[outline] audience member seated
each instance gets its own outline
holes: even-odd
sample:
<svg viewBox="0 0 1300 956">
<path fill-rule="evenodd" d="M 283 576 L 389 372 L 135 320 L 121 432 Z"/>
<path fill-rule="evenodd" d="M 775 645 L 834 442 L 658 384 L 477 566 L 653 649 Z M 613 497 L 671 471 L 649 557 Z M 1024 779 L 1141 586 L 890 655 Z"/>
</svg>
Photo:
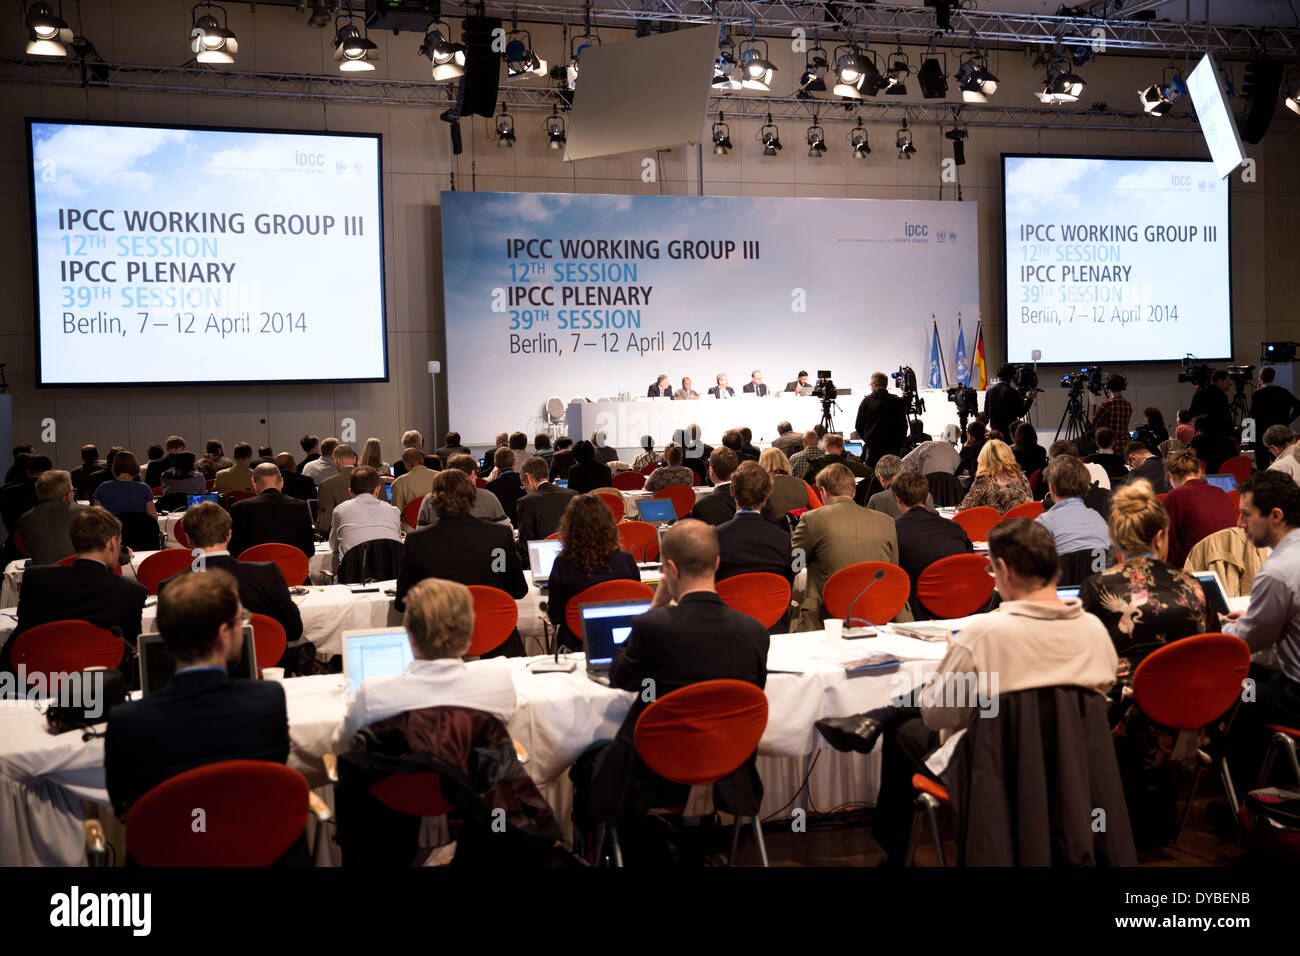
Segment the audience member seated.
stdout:
<svg viewBox="0 0 1300 956">
<path fill-rule="evenodd" d="M 234 462 L 225 456 L 222 442 L 216 439 L 211 439 L 206 444 L 206 453 L 197 463 L 198 470 L 203 473 L 206 480 L 214 480 L 220 471 L 234 466 Z"/>
<path fill-rule="evenodd" d="M 252 463 L 253 451 L 251 445 L 245 442 L 239 442 L 234 449 L 234 465 L 218 472 L 214 484 L 214 491 L 223 494 L 252 491 L 253 487 Z"/>
<path fill-rule="evenodd" d="M 21 479 L 26 473 L 26 458 L 35 452 L 31 443 L 18 443 L 13 448 L 13 462 L 6 472 L 4 479 L 5 486 Z M 162 451 L 161 447 L 156 446 L 160 455 Z"/>
<path fill-rule="evenodd" d="M 709 474 L 708 467 L 713 448 L 702 440 L 702 433 L 698 424 L 692 424 L 680 432 L 680 442 L 678 434 L 674 433 L 674 443 L 680 444 L 683 449 L 684 457 L 684 464 L 700 476 L 700 484 L 704 485 L 709 483 Z"/>
<path fill-rule="evenodd" d="M 644 490 L 652 494 L 672 485 L 693 486 L 695 478 L 695 472 L 684 465 L 684 450 L 678 445 L 671 443 L 664 450 L 664 464 L 656 469 L 645 479 Z"/>
<path fill-rule="evenodd" d="M 107 470 L 105 462 L 99 459 L 97 447 L 92 444 L 82 446 L 81 453 L 82 464 L 71 472 L 71 479 L 77 500 L 89 501 L 95 488 L 112 477 Z"/>
<path fill-rule="evenodd" d="M 1096 480 L 1096 476 L 1091 469 L 1097 467 L 1099 472 L 1104 476 L 1104 472 L 1097 466 L 1087 466 L 1092 483 L 1084 496 L 1084 503 L 1092 510 L 1098 513 L 1105 520 L 1109 521 L 1111 504 L 1111 492 L 1106 488 L 1100 487 Z M 1067 455 L 1078 458 L 1078 447 L 1073 441 L 1057 440 L 1049 448 L 1049 462 L 1062 455 Z M 1050 509 L 1054 502 L 1044 480 L 1039 489 L 1044 494 L 1043 501 L 1045 510 Z"/>
<path fill-rule="evenodd" d="M 790 457 L 791 474 L 810 485 L 815 482 L 807 477 L 809 473 L 815 474 L 825 456 L 821 446 L 821 435 L 815 429 L 803 433 L 803 447 Z"/>
<path fill-rule="evenodd" d="M 1047 453 L 1038 442 L 1036 430 L 1026 422 L 1020 425 L 1015 431 L 1013 450 L 1014 457 L 1021 470 L 1027 475 L 1046 467 L 1048 460 Z"/>
<path fill-rule="evenodd" d="M 900 454 L 909 453 L 924 444 L 933 441 L 932 436 L 925 432 L 923 422 L 919 419 L 912 419 L 908 427 L 908 436 L 903 448 L 900 450 Z"/>
<path fill-rule="evenodd" d="M 406 535 L 394 606 L 403 611 L 405 594 L 420 581 L 430 576 L 467 584 L 500 588 L 516 600 L 528 594 L 528 584 L 522 571 L 509 525 L 491 523 L 475 518 L 471 512 L 475 502 L 475 489 L 472 478 L 455 467 L 440 471 L 435 477 L 430 496 L 439 520 Z M 518 656 L 524 652 L 522 641 L 516 630 L 492 656 Z"/>
<path fill-rule="evenodd" d="M 391 478 L 391 468 L 389 463 L 383 461 L 381 443 L 378 438 L 370 437 L 365 443 L 358 459 L 358 465 L 372 468 L 383 478 Z"/>
<path fill-rule="evenodd" d="M 145 482 L 150 488 L 161 487 L 162 473 L 172 466 L 172 459 L 174 455 L 185 450 L 186 442 L 182 437 L 174 435 L 165 440 L 165 454 L 160 457 L 153 454 L 156 446 L 151 446 L 149 459 L 145 474 Z"/>
<path fill-rule="evenodd" d="M 794 430 L 789 421 L 783 421 L 777 424 L 778 436 L 771 442 L 771 447 L 781 451 L 788 458 L 803 447 L 802 434 Z"/>
<path fill-rule="evenodd" d="M 414 450 L 419 453 L 420 464 L 431 472 L 441 469 L 440 461 L 433 456 L 426 455 L 422 433 L 413 429 L 403 433 L 402 439 L 403 455 L 392 464 L 391 472 L 394 478 L 399 478 L 409 472 L 406 455 L 407 451 Z"/>
<path fill-rule="evenodd" d="M 749 427 L 745 426 L 738 429 L 741 439 L 741 448 L 739 454 L 742 462 L 747 460 L 757 462 L 760 456 L 760 452 L 752 443 L 752 431 Z"/>
<path fill-rule="evenodd" d="M 316 484 L 298 471 L 292 454 L 284 452 L 275 456 L 274 461 L 280 471 L 282 479 L 282 491 L 286 495 L 305 502 L 317 498 Z"/>
<path fill-rule="evenodd" d="M 1288 425 L 1275 425 L 1269 427 L 1262 437 L 1273 461 L 1267 466 L 1269 470 L 1278 470 L 1288 475 L 1300 485 L 1300 446 Z"/>
<path fill-rule="evenodd" d="M 545 433 L 539 433 L 534 436 L 534 456 L 542 458 L 547 464 L 549 468 L 553 453 L 550 436 Z"/>
<path fill-rule="evenodd" d="M 1237 526 L 1237 514 L 1231 498 L 1226 492 L 1207 483 L 1195 450 L 1188 448 L 1176 453 L 1167 460 L 1166 466 L 1173 488 L 1163 501 L 1170 520 L 1168 562 L 1175 567 L 1183 567 L 1190 549 L 1198 542 L 1217 531 Z"/>
<path fill-rule="evenodd" d="M 333 464 L 335 471 L 331 476 L 318 483 L 317 532 L 323 537 L 328 537 L 333 509 L 339 504 L 349 498 L 350 476 L 358 461 L 356 451 L 349 444 L 338 444 L 333 451 Z"/>
<path fill-rule="evenodd" d="M 898 562 L 898 544 L 894 521 L 886 515 L 860 507 L 852 501 L 855 487 L 853 474 L 843 464 L 835 463 L 821 470 L 817 479 L 817 489 L 824 503 L 822 507 L 805 512 L 794 529 L 792 544 L 795 556 L 802 558 L 807 571 L 807 581 L 798 624 L 799 631 L 821 630 L 826 616 L 821 595 L 827 580 L 837 571 L 851 564 L 868 561 Z M 910 620 L 911 616 L 905 608 L 897 620 Z"/>
<path fill-rule="evenodd" d="M 158 598 L 157 627 L 178 669 L 165 689 L 110 710 L 104 745 L 105 784 L 115 813 L 123 818 L 136 800 L 162 782 L 187 770 L 218 762 L 245 758 L 284 764 L 291 749 L 284 689 L 282 683 L 230 677 L 226 668 L 240 659 L 243 639 L 243 612 L 235 579 L 223 570 L 213 570 L 176 579 Z"/>
<path fill-rule="evenodd" d="M 118 516 L 131 512 L 141 512 L 157 518 L 152 491 L 148 485 L 138 480 L 140 473 L 138 461 L 130 451 L 121 451 L 114 457 L 112 465 L 114 480 L 105 482 L 96 488 L 92 501 Z"/>
<path fill-rule="evenodd" d="M 334 509 L 329 540 L 334 570 L 338 569 L 346 553 L 354 547 L 367 541 L 380 540 L 402 541 L 400 512 L 385 499 L 383 479 L 373 467 L 359 464 L 349 475 L 349 500 L 342 502 Z"/>
<path fill-rule="evenodd" d="M 474 502 L 470 512 L 471 516 L 496 523 L 503 523 L 507 528 L 512 527 L 501 504 L 493 494 L 485 488 L 475 488 Z M 477 464 L 471 454 L 452 456 L 447 463 L 447 468 L 458 470 L 469 477 L 472 485 Z M 438 515 L 433 503 L 431 483 L 430 494 L 426 495 L 421 505 L 417 519 L 419 528 L 437 523 Z"/>
<path fill-rule="evenodd" d="M 206 492 L 206 478 L 195 466 L 194 453 L 180 452 L 172 456 L 172 465 L 163 472 L 161 488 L 164 496 L 175 494 L 202 494 Z"/>
<path fill-rule="evenodd" d="M 75 502 L 71 478 L 68 472 L 51 468 L 42 473 L 35 485 L 38 504 L 20 518 L 18 526 L 23 548 L 34 564 L 53 564 L 74 553 L 70 536 L 70 528 L 73 518 L 88 506 Z"/>
<path fill-rule="evenodd" d="M 521 470 L 521 479 L 527 493 L 517 502 L 516 509 L 519 553 L 523 567 L 529 567 L 528 541 L 546 539 L 559 529 L 561 521 L 569 503 L 578 494 L 571 489 L 559 487 L 549 480 L 549 467 L 544 459 L 534 455 L 525 461 Z"/>
<path fill-rule="evenodd" d="M 36 491 L 36 483 L 41 474 L 53 467 L 51 460 L 47 455 L 25 454 L 22 461 L 26 475 L 0 488 L 0 515 L 9 534 L 8 546 L 12 549 L 13 535 L 23 514 L 35 507 L 39 502 Z"/>
<path fill-rule="evenodd" d="M 763 450 L 758 463 L 772 476 L 772 490 L 769 500 L 770 511 L 778 516 L 783 516 L 792 511 L 804 509 L 808 507 L 808 486 L 803 480 L 792 475 L 789 461 L 782 450 L 774 446 Z"/>
<path fill-rule="evenodd" d="M 1053 506 L 1035 519 L 1052 533 L 1058 557 L 1083 551 L 1104 554 L 1110 548 L 1110 537 L 1106 521 L 1095 511 L 1087 507 L 1083 497 L 1091 487 L 1090 477 L 1086 468 L 1076 457 L 1060 454 L 1047 465 L 1044 474 L 1053 502 Z"/>
<path fill-rule="evenodd" d="M 401 528 L 403 532 L 414 530 L 406 521 L 405 509 L 411 501 L 423 499 L 429 492 L 436 472 L 425 465 L 425 457 L 421 449 L 409 446 L 403 453 L 401 463 L 401 474 L 391 484 L 391 500 L 401 516 Z M 393 470 L 397 470 L 396 463 Z"/>
<path fill-rule="evenodd" d="M 979 453 L 977 468 L 969 489 L 958 510 L 962 511 L 981 506 L 990 506 L 1004 514 L 1013 507 L 1032 501 L 1032 494 L 1026 477 L 1017 464 L 1009 447 L 1003 441 L 992 439 L 984 443 Z"/>
<path fill-rule="evenodd" d="M 518 501 L 526 492 L 519 474 L 515 469 L 517 455 L 521 461 L 524 457 L 524 452 L 506 448 L 497 448 L 494 457 L 496 476 L 487 482 L 486 489 L 497 497 L 508 518 L 512 524 L 516 523 L 516 506 Z"/>
<path fill-rule="evenodd" d="M 1094 435 L 1098 450 L 1084 459 L 1085 463 L 1099 465 L 1104 469 L 1112 484 L 1124 478 L 1127 474 L 1124 458 L 1119 449 L 1116 433 L 1108 427 L 1103 426 L 1096 429 Z"/>
<path fill-rule="evenodd" d="M 1115 488 L 1134 484 L 1139 481 L 1145 481 L 1157 495 L 1168 492 L 1172 487 L 1165 469 L 1164 461 L 1152 451 L 1151 447 L 1139 440 L 1131 440 L 1126 447 L 1126 457 L 1130 470 L 1126 476 L 1116 484 Z"/>
<path fill-rule="evenodd" d="M 220 569 L 232 575 L 237 583 L 241 603 L 248 612 L 268 615 L 284 627 L 287 643 L 297 642 L 303 636 L 303 626 L 300 612 L 277 565 L 273 562 L 254 562 L 237 560 L 229 551 L 232 534 L 232 519 L 225 509 L 210 501 L 196 504 L 185 511 L 182 524 L 191 547 L 203 551 L 203 570 Z M 181 577 L 195 572 L 192 568 L 164 580 L 160 585 L 160 593 Z M 259 666 L 277 666 L 275 661 L 259 661 Z"/>
<path fill-rule="evenodd" d="M 886 514 L 891 518 L 897 519 L 901 513 L 897 500 L 891 487 L 892 483 L 905 469 L 903 460 L 894 455 L 885 455 L 877 462 L 875 476 L 882 490 L 873 494 L 866 501 L 866 508 Z M 860 501 L 870 484 L 864 481 L 859 483 L 855 495 L 855 501 Z M 924 501 L 924 507 L 933 511 L 934 507 L 932 498 L 928 494 Z"/>
<path fill-rule="evenodd" d="M 1207 475 L 1220 473 L 1222 463 L 1238 454 L 1237 444 L 1231 437 L 1213 432 L 1208 416 L 1198 416 L 1192 420 L 1196 435 L 1188 445 L 1206 465 Z"/>
<path fill-rule="evenodd" d="M 307 466 L 321 458 L 321 442 L 317 436 L 307 433 L 300 440 L 300 446 L 304 455 L 303 459 L 297 464 L 297 470 L 299 474 L 303 474 Z"/>
<path fill-rule="evenodd" d="M 255 497 L 233 503 L 230 509 L 233 533 L 229 551 L 237 558 L 247 549 L 259 544 L 276 542 L 290 545 L 302 551 L 310 559 L 315 555 L 315 544 L 309 509 L 306 503 L 283 494 L 280 470 L 275 464 L 261 463 L 253 472 Z"/>
<path fill-rule="evenodd" d="M 919 444 L 906 454 L 902 460 L 904 469 L 918 471 L 924 476 L 935 473 L 955 474 L 959 469 L 961 462 L 961 456 L 955 447 L 960 438 L 960 430 L 956 425 L 945 425 L 938 441 L 926 441 Z M 876 474 L 880 475 L 878 465 Z"/>
<path fill-rule="evenodd" d="M 655 452 L 655 443 L 652 435 L 643 435 L 639 446 L 643 449 L 633 460 L 630 468 L 635 471 L 640 472 L 644 469 L 655 465 L 661 460 Z"/>
<path fill-rule="evenodd" d="M 329 437 L 319 443 L 319 455 L 313 460 L 302 466 L 301 472 L 306 477 L 310 478 L 318 488 L 325 481 L 338 473 L 338 468 L 334 459 L 334 454 L 341 443 L 337 438 Z"/>
<path fill-rule="evenodd" d="M 972 552 L 973 546 L 964 528 L 925 506 L 929 496 L 928 481 L 918 471 L 901 471 L 890 483 L 889 493 L 895 497 L 899 515 L 895 522 L 899 566 L 908 573 L 911 584 L 909 604 L 913 618 L 924 619 L 933 616 L 920 605 L 916 592 L 917 581 L 924 570 L 943 557 Z M 876 465 L 878 472 L 885 459 Z"/>
<path fill-rule="evenodd" d="M 568 487 L 575 492 L 584 493 L 599 488 L 611 487 L 612 473 L 607 464 L 597 460 L 597 448 L 592 442 L 583 440 L 577 443 L 572 450 L 575 463 L 568 472 Z"/>
<path fill-rule="evenodd" d="M 476 470 L 476 477 L 490 480 L 495 476 L 494 453 L 497 448 L 509 447 L 509 433 L 501 432 L 496 435 L 494 448 L 484 454 L 482 465 Z"/>
<path fill-rule="evenodd" d="M 607 464 L 618 460 L 618 454 L 616 449 L 609 445 L 606 432 L 598 429 L 592 432 L 591 440 L 595 453 L 595 461 L 602 464 Z"/>
<path fill-rule="evenodd" d="M 720 556 L 716 576 L 718 580 L 745 573 L 766 572 L 778 574 L 793 584 L 795 573 L 789 533 L 780 525 L 766 519 L 761 512 L 771 495 L 772 478 L 759 462 L 741 462 L 729 483 L 738 508 L 733 517 L 715 528 Z"/>
<path fill-rule="evenodd" d="M 978 457 L 986 441 L 986 425 L 978 420 L 972 420 L 967 427 L 966 438 L 959 455 L 959 462 L 955 471 L 955 475 L 974 475 L 978 467 Z"/>
<path fill-rule="evenodd" d="M 459 433 L 454 431 L 450 431 L 445 434 L 443 446 L 437 449 L 435 454 L 445 465 L 450 462 L 451 458 L 457 455 L 471 455 L 470 450 L 461 444 L 461 437 Z"/>
<path fill-rule="evenodd" d="M 845 451 L 843 435 L 838 433 L 827 433 L 822 440 L 823 457 L 812 465 L 805 473 L 805 480 L 815 484 L 815 477 L 821 469 L 836 463 L 845 465 L 855 477 L 869 480 L 873 474 L 873 468 L 860 460 L 849 457 Z"/>
<path fill-rule="evenodd" d="M 550 477 L 551 481 L 562 480 L 567 481 L 570 468 L 574 465 L 573 450 L 573 441 L 565 435 L 556 439 L 550 461 Z"/>
<path fill-rule="evenodd" d="M 569 599 L 594 584 L 615 579 L 640 580 L 640 573 L 633 555 L 621 548 L 612 513 L 597 496 L 586 494 L 571 498 L 560 522 L 559 531 L 562 548 L 554 562 L 549 576 L 546 597 L 548 618 L 558 630 L 558 639 L 565 647 L 582 648 L 581 636 L 571 632 L 565 622 L 565 609 Z"/>
<path fill-rule="evenodd" d="M 736 502 L 729 485 L 731 477 L 740 463 L 736 451 L 724 446 L 713 450 L 710 459 L 709 466 L 710 484 L 714 486 L 712 492 L 699 497 L 689 513 L 690 517 L 717 526 L 731 519 L 736 509 Z"/>
</svg>

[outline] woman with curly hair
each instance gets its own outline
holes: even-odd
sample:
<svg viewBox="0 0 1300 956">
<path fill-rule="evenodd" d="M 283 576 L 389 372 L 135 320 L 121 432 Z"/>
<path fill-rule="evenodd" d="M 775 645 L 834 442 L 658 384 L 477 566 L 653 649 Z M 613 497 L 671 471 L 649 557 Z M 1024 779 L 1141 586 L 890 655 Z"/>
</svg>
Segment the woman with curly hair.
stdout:
<svg viewBox="0 0 1300 956">
<path fill-rule="evenodd" d="M 566 606 L 570 598 L 590 586 L 607 580 L 624 579 L 640 581 L 640 573 L 634 558 L 628 551 L 621 549 L 616 526 L 610 507 L 596 495 L 587 492 L 571 499 L 560 522 L 558 533 L 562 548 L 553 565 L 547 583 L 548 618 L 559 628 L 559 638 L 568 648 L 581 648 L 581 637 L 572 633 L 564 622 Z"/>
<path fill-rule="evenodd" d="M 991 506 L 1004 514 L 1013 507 L 1031 501 L 1033 496 L 1025 475 L 1008 445 L 1001 440 L 991 439 L 982 446 L 978 456 L 976 474 L 958 510 L 962 511 L 981 506 Z"/>
</svg>

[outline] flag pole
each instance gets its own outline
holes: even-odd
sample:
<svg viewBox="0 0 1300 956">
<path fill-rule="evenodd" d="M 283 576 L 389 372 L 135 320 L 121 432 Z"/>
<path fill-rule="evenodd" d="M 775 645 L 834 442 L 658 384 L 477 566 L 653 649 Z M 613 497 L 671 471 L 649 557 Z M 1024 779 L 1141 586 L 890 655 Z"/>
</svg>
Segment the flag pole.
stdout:
<svg viewBox="0 0 1300 956">
<path fill-rule="evenodd" d="M 938 335 L 936 314 L 932 313 L 933 335 L 938 348 L 940 361 L 940 368 L 945 389 L 949 383 L 949 379 L 944 358 L 941 341 Z"/>
</svg>

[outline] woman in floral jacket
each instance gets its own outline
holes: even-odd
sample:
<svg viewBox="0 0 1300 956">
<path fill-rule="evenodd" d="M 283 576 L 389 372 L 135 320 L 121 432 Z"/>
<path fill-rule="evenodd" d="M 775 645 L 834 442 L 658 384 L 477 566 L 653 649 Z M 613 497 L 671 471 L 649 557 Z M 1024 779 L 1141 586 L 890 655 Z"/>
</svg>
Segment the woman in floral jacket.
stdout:
<svg viewBox="0 0 1300 956">
<path fill-rule="evenodd" d="M 991 506 L 1004 514 L 1012 508 L 1032 500 L 1032 493 L 1027 480 L 1008 445 L 1001 440 L 988 440 L 981 449 L 977 461 L 977 471 L 968 491 L 958 510 L 962 511 L 981 506 Z"/>
</svg>

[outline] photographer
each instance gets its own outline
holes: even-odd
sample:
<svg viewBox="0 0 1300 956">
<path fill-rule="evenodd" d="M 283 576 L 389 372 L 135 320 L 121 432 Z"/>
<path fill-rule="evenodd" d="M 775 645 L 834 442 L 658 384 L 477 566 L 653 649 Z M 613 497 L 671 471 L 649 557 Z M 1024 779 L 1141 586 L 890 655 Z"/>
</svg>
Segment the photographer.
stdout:
<svg viewBox="0 0 1300 956">
<path fill-rule="evenodd" d="M 1113 373 L 1107 378 L 1106 389 L 1111 396 L 1099 405 L 1094 415 L 1092 423 L 1094 430 L 1109 428 L 1115 435 L 1114 451 L 1122 460 L 1129 436 L 1129 425 L 1133 410 L 1131 405 L 1123 396 L 1127 383 L 1123 374 Z"/>
<path fill-rule="evenodd" d="M 1275 369 L 1266 366 L 1259 371 L 1259 386 L 1252 396 L 1249 414 L 1255 420 L 1256 434 L 1262 438 L 1271 426 L 1282 425 L 1288 428 L 1300 413 L 1300 401 L 1287 389 L 1275 384 Z M 1273 456 L 1262 440 L 1256 442 L 1256 460 L 1258 468 L 1262 470 L 1270 466 Z"/>
<path fill-rule="evenodd" d="M 1005 363 L 999 368 L 998 379 L 986 390 L 984 412 L 988 419 L 989 427 L 1009 436 L 1010 423 L 1026 414 L 1038 393 L 1038 389 L 1034 388 L 1029 389 L 1022 394 L 1012 381 L 1016 373 L 1015 366 Z"/>
<path fill-rule="evenodd" d="M 888 379 L 884 372 L 874 372 L 871 377 L 871 391 L 861 402 L 856 418 L 855 426 L 859 435 L 866 445 L 866 464 L 873 469 L 881 457 L 888 454 L 899 455 L 909 432 L 903 399 L 888 392 Z"/>
<path fill-rule="evenodd" d="M 1209 384 L 1201 387 L 1194 395 L 1188 410 L 1190 420 L 1194 421 L 1199 416 L 1205 416 L 1205 434 L 1223 437 L 1232 437 L 1234 428 L 1227 392 L 1230 386 L 1230 376 L 1226 370 L 1218 369 L 1211 374 Z"/>
</svg>

